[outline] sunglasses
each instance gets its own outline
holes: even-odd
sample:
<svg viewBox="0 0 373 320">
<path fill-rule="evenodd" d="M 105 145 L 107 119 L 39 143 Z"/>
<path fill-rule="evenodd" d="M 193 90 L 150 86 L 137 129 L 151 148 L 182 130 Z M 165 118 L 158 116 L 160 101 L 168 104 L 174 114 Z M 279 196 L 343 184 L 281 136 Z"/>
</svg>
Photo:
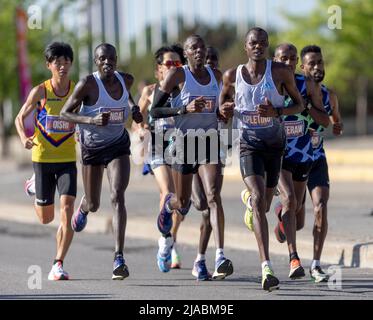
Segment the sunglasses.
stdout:
<svg viewBox="0 0 373 320">
<path fill-rule="evenodd" d="M 181 61 L 176 61 L 168 60 L 163 63 L 161 64 L 167 67 L 168 68 L 170 68 L 174 66 L 175 67 L 182 67 L 182 65 Z"/>
</svg>

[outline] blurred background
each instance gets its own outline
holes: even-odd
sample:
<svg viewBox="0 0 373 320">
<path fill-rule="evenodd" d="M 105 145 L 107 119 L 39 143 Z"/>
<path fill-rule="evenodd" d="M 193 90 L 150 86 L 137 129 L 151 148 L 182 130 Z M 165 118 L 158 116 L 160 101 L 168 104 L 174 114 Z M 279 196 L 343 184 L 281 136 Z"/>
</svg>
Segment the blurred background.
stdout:
<svg viewBox="0 0 373 320">
<path fill-rule="evenodd" d="M 12 138 L 15 134 L 14 119 L 31 88 L 51 76 L 45 66 L 43 51 L 46 45 L 53 41 L 64 41 L 70 43 L 74 49 L 75 57 L 72 79 L 76 81 L 94 70 L 92 53 L 97 44 L 108 41 L 117 47 L 119 58 L 119 69 L 133 74 L 136 80 L 131 93 L 136 98 L 144 83 L 155 82 L 153 52 L 163 44 L 182 43 L 189 34 L 197 33 L 204 37 L 208 45 L 216 47 L 220 53 L 220 68 L 224 70 L 247 61 L 243 47 L 245 34 L 250 27 L 257 26 L 265 28 L 270 33 L 271 55 L 277 45 L 284 42 L 290 42 L 296 45 L 299 51 L 307 44 L 316 44 L 322 47 L 326 65 L 326 85 L 337 91 L 345 127 L 344 136 L 365 136 L 373 133 L 373 1 L 355 0 L 175 0 L 58 0 L 51 1 L 45 0 L 24 1 L 15 0 L 0 0 L 0 114 L 1 158 L 12 157 Z M 328 129 L 328 136 L 332 138 Z"/>
</svg>

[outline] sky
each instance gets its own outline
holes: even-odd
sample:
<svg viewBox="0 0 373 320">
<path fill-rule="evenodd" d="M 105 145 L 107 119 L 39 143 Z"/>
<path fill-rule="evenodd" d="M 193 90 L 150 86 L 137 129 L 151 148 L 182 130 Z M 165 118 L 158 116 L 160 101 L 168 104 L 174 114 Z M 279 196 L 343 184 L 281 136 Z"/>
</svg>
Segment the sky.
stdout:
<svg viewBox="0 0 373 320">
<path fill-rule="evenodd" d="M 187 25 L 199 20 L 210 25 L 218 25 L 223 21 L 237 23 L 239 34 L 245 34 L 249 24 L 265 28 L 269 26 L 284 30 L 287 26 L 286 19 L 281 12 L 305 15 L 316 6 L 318 0 L 102 0 L 92 0 L 92 31 L 97 43 L 101 42 L 102 29 L 105 29 L 105 42 L 115 43 L 114 2 L 118 3 L 120 42 L 120 50 L 122 58 L 127 59 L 131 53 L 128 44 L 130 39 L 136 39 L 136 53 L 142 55 L 146 50 L 146 40 L 144 36 L 144 29 L 147 24 L 152 24 L 152 48 L 161 46 L 161 24 L 167 27 L 167 33 L 171 34 L 167 41 L 178 41 L 177 24 L 175 18 L 178 14 L 182 15 Z M 66 28 L 71 29 L 84 36 L 87 31 L 87 22 L 86 7 L 88 0 L 76 0 L 73 6 L 66 7 L 62 10 L 60 18 Z M 47 0 L 37 0 L 37 2 L 45 6 L 46 10 L 43 14 L 48 14 L 48 10 L 56 4 Z M 101 22 L 101 3 L 104 3 L 105 23 L 103 28 Z M 77 14 L 80 8 L 84 8 L 83 12 Z M 55 35 L 59 34 L 57 29 Z"/>
<path fill-rule="evenodd" d="M 286 19 L 280 14 L 281 10 L 291 13 L 298 14 L 305 14 L 313 8 L 314 8 L 317 2 L 316 0 L 221 0 L 127 0 L 118 0 L 129 2 L 128 11 L 132 13 L 129 17 L 130 21 L 128 25 L 129 31 L 131 35 L 135 34 L 141 30 L 141 22 L 145 15 L 147 20 L 155 20 L 159 19 L 159 15 L 163 15 L 164 17 L 173 15 L 177 12 L 183 12 L 184 15 L 192 19 L 193 13 L 203 21 L 213 25 L 225 20 L 232 21 L 239 20 L 249 16 L 250 20 L 255 20 L 256 15 L 260 18 L 264 16 L 277 27 L 286 28 Z M 138 12 L 144 13 L 142 17 L 138 14 L 133 13 Z M 161 11 L 160 8 L 166 8 Z"/>
</svg>

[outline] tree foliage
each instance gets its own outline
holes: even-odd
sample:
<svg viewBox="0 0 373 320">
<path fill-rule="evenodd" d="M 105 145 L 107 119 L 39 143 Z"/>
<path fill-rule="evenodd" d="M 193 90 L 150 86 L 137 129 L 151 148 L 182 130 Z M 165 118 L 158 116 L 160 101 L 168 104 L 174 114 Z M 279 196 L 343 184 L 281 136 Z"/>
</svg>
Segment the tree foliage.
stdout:
<svg viewBox="0 0 373 320">
<path fill-rule="evenodd" d="M 313 11 L 304 16 L 294 15 L 286 15 L 291 25 L 288 31 L 276 35 L 280 42 L 290 42 L 296 45 L 299 51 L 306 45 L 315 44 L 321 46 L 326 64 L 326 84 L 336 89 L 340 98 L 344 111 L 351 112 L 354 110 L 357 96 L 359 82 L 355 81 L 360 77 L 365 77 L 369 83 L 369 88 L 373 89 L 373 61 L 372 57 L 373 47 L 373 1 L 357 0 L 352 1 L 348 0 L 318 0 L 318 5 Z M 328 12 L 328 8 L 333 9 L 333 6 L 340 6 L 342 15 L 342 22 L 341 29 L 329 29 L 328 23 L 333 22 L 334 17 L 332 11 Z M 370 95 L 370 106 L 373 97 Z"/>
</svg>

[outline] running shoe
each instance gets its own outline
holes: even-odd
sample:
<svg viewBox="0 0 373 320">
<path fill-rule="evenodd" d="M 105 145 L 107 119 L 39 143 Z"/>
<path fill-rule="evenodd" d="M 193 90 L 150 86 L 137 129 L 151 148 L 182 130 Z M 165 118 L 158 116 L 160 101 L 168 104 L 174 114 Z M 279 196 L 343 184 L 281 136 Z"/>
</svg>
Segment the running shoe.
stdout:
<svg viewBox="0 0 373 320">
<path fill-rule="evenodd" d="M 72 227 L 75 232 L 80 232 L 86 227 L 87 223 L 87 216 L 89 215 L 83 212 L 82 213 L 81 206 L 84 198 L 83 196 L 80 204 L 77 210 L 74 214 L 72 218 L 71 223 Z"/>
<path fill-rule="evenodd" d="M 325 274 L 323 270 L 322 270 L 320 266 L 316 266 L 315 268 L 311 269 L 310 270 L 310 275 L 312 280 L 316 283 L 324 282 L 328 282 L 329 278 L 329 275 Z"/>
<path fill-rule="evenodd" d="M 69 280 L 69 276 L 68 273 L 63 270 L 63 266 L 61 262 L 59 261 L 53 265 L 51 270 L 49 274 L 48 275 L 48 280 L 54 281 L 65 280 Z"/>
<path fill-rule="evenodd" d="M 274 192 L 274 196 L 279 196 L 280 195 L 280 191 L 279 188 L 276 188 Z"/>
<path fill-rule="evenodd" d="M 31 197 L 35 195 L 36 194 L 35 185 L 35 174 L 33 174 L 31 178 L 27 180 L 26 181 L 24 185 L 24 189 L 26 194 Z"/>
<path fill-rule="evenodd" d="M 283 221 L 279 218 L 281 218 L 282 208 L 282 204 L 279 202 L 278 202 L 275 207 L 275 213 L 279 221 L 276 226 L 274 230 L 275 235 L 277 240 L 281 243 L 284 243 L 286 240 L 286 236 L 284 228 Z"/>
<path fill-rule="evenodd" d="M 166 207 L 167 207 L 167 204 L 173 195 L 174 194 L 170 193 L 166 195 L 164 203 L 162 208 L 158 216 L 157 223 L 159 231 L 163 234 L 166 235 L 169 233 L 172 227 L 173 222 L 172 221 L 172 212 L 169 212 Z"/>
<path fill-rule="evenodd" d="M 172 258 L 171 269 L 180 269 L 181 267 L 181 260 L 180 256 L 177 251 L 176 248 L 173 248 L 172 251 Z"/>
<path fill-rule="evenodd" d="M 164 238 L 166 237 L 161 237 L 158 242 L 159 248 L 157 255 L 157 264 L 160 271 L 165 273 L 170 271 L 171 267 L 171 254 L 174 241 L 172 235 L 171 237 Z"/>
<path fill-rule="evenodd" d="M 233 266 L 232 262 L 224 257 L 220 257 L 218 261 L 216 261 L 215 268 L 215 270 L 212 276 L 212 279 L 217 280 L 222 280 L 233 273 Z"/>
<path fill-rule="evenodd" d="M 205 260 L 201 260 L 199 261 L 195 261 L 194 264 L 192 272 L 192 275 L 197 278 L 197 281 L 206 281 L 211 280 L 211 275 L 208 271 L 206 265 Z"/>
<path fill-rule="evenodd" d="M 290 263 L 290 269 L 289 278 L 293 280 L 298 279 L 299 279 L 305 276 L 305 272 L 303 266 L 302 268 L 301 263 L 299 259 L 292 259 Z"/>
<path fill-rule="evenodd" d="M 250 192 L 246 189 L 241 192 L 241 199 L 244 204 L 246 207 L 246 209 L 244 219 L 245 224 L 250 231 L 254 231 L 253 220 L 253 210 L 250 204 Z"/>
<path fill-rule="evenodd" d="M 129 276 L 129 271 L 127 266 L 123 257 L 123 255 L 119 254 L 114 258 L 113 269 L 112 280 L 123 280 Z"/>
<path fill-rule="evenodd" d="M 279 280 L 275 277 L 274 273 L 271 268 L 267 265 L 262 269 L 262 286 L 263 290 L 268 291 L 270 292 L 274 290 L 279 289 Z"/>
<path fill-rule="evenodd" d="M 281 202 L 277 202 L 277 204 L 275 206 L 275 213 L 279 221 L 281 221 L 282 207 L 282 206 Z"/>
<path fill-rule="evenodd" d="M 193 201 L 189 200 L 188 205 L 187 204 L 186 208 L 182 208 L 177 210 L 184 218 L 189 212 L 192 202 Z"/>
<path fill-rule="evenodd" d="M 144 164 L 143 166 L 142 175 L 147 176 L 145 175 L 152 174 L 153 174 L 153 172 L 150 165 L 148 164 Z"/>
</svg>

